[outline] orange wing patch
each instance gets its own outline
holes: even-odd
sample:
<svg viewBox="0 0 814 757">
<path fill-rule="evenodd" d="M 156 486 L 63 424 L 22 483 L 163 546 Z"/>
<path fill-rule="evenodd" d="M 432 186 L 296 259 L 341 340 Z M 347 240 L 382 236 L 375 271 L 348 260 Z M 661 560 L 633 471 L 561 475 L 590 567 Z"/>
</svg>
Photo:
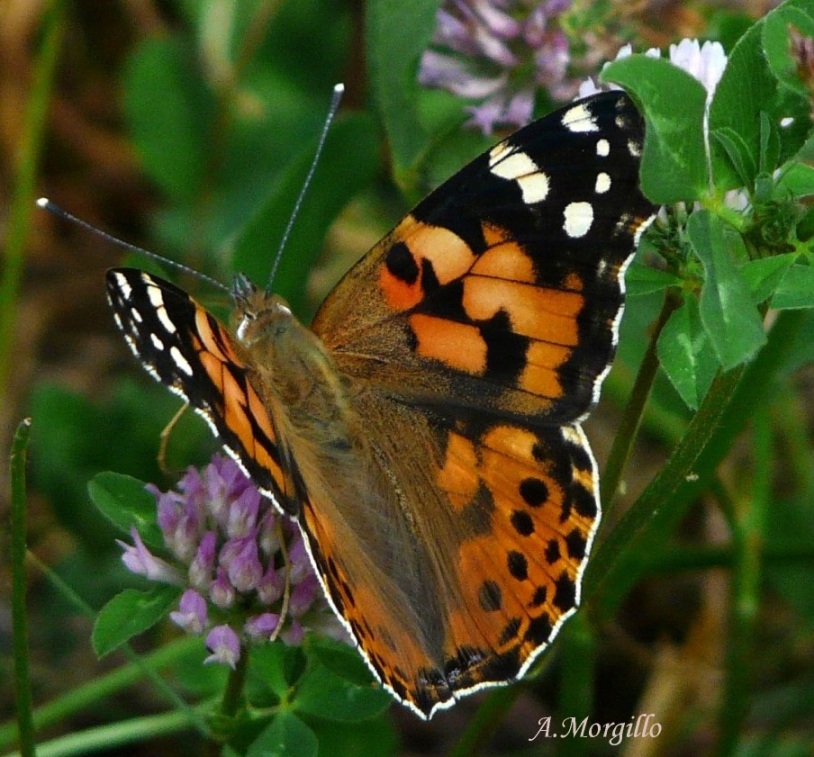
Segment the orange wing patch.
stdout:
<svg viewBox="0 0 814 757">
<path fill-rule="evenodd" d="M 501 675 L 521 676 L 579 602 L 579 581 L 598 521 L 595 467 L 580 427 L 537 432 L 507 423 L 488 428 L 475 441 L 453 431 L 449 435 L 444 463 L 437 477 L 437 485 L 447 493 L 455 512 L 471 521 L 472 533 L 461 541 L 456 575 L 464 576 L 464 606 L 452 608 L 445 652 L 451 658 L 469 660 L 459 671 L 461 687 L 473 687 L 492 680 L 499 669 Z"/>
</svg>

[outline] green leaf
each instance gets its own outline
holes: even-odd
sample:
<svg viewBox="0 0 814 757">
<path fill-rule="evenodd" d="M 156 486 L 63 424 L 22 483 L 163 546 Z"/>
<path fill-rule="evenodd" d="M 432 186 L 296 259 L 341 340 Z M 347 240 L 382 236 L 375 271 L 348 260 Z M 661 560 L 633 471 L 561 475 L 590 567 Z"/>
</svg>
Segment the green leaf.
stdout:
<svg viewBox="0 0 814 757">
<path fill-rule="evenodd" d="M 786 2 L 765 18 L 762 31 L 762 44 L 769 70 L 781 85 L 797 91 L 801 96 L 807 96 L 806 86 L 800 78 L 797 61 L 792 57 L 789 36 L 790 27 L 794 29 L 803 37 L 814 36 L 814 17 L 810 0 L 802 0 L 798 2 Z"/>
<path fill-rule="evenodd" d="M 803 242 L 809 242 L 814 235 L 814 207 L 809 207 L 809 208 L 798 222 L 796 228 L 796 234 L 798 239 Z"/>
<path fill-rule="evenodd" d="M 246 757 L 316 757 L 319 751 L 319 745 L 316 735 L 297 715 L 288 711 L 280 711 L 274 717 L 271 722 L 253 741 L 246 753 Z"/>
<path fill-rule="evenodd" d="M 111 599 L 98 613 L 92 634 L 92 645 L 97 655 L 101 657 L 116 649 L 134 636 L 147 630 L 164 618 L 178 599 L 181 593 L 180 588 L 174 586 L 156 585 L 145 591 L 126 589 Z"/>
<path fill-rule="evenodd" d="M 270 696 L 278 701 L 286 698 L 291 688 L 302 674 L 305 668 L 305 658 L 301 647 L 290 647 L 280 641 L 256 646 L 252 651 L 248 680 L 249 698 L 256 706 L 270 706 Z"/>
<path fill-rule="evenodd" d="M 664 204 L 699 199 L 706 194 L 708 185 L 703 131 L 706 91 L 700 83 L 687 73 L 665 60 L 638 54 L 611 63 L 604 71 L 601 78 L 621 85 L 633 95 L 646 120 L 646 135 L 642 163 L 642 191 L 654 202 Z M 677 117 L 677 103 L 680 103 L 680 117 Z"/>
<path fill-rule="evenodd" d="M 688 237 L 705 270 L 705 281 L 701 291 L 700 312 L 702 322 L 723 368 L 728 370 L 751 358 L 766 341 L 764 330 L 747 284 L 735 266 L 736 249 L 743 244 L 739 236 L 733 233 L 727 233 L 723 221 L 706 210 L 699 210 L 690 216 L 687 226 Z"/>
<path fill-rule="evenodd" d="M 354 195 L 372 182 L 378 169 L 379 140 L 372 119 L 358 113 L 338 120 L 329 133 L 320 162 L 293 227 L 274 282 L 274 289 L 287 299 L 296 312 L 301 314 L 305 304 L 305 283 L 313 263 L 321 251 L 325 233 L 334 219 Z M 241 231 L 236 241 L 233 263 L 234 269 L 243 272 L 260 286 L 265 286 L 284 231 L 314 155 L 316 143 L 308 145 L 282 174 L 258 212 Z"/>
<path fill-rule="evenodd" d="M 710 107 L 709 124 L 710 133 L 716 134 L 724 130 L 738 134 L 752 163 L 761 167 L 761 161 L 769 163 L 761 168 L 769 173 L 801 148 L 809 127 L 807 97 L 777 78 L 780 65 L 769 66 L 769 58 L 778 58 L 782 47 L 788 48 L 788 31 L 784 29 L 778 35 L 779 25 L 785 25 L 785 11 L 782 7 L 769 14 L 744 34 L 732 50 Z M 713 168 L 716 188 L 721 191 L 741 186 L 742 181 L 720 139 L 712 142 Z M 762 112 L 767 117 L 770 128 L 769 134 L 762 125 Z M 771 24 L 769 39 L 764 39 L 764 31 Z M 767 152 L 765 148 L 776 140 L 778 145 Z M 768 53 L 763 47 L 767 42 L 771 49 Z"/>
<path fill-rule="evenodd" d="M 367 60 L 371 86 L 388 136 L 397 182 L 402 183 L 400 177 L 409 172 L 426 145 L 427 137 L 420 117 L 418 103 L 419 88 L 417 75 L 420 56 L 428 45 L 436 25 L 436 14 L 441 0 L 416 0 L 406 3 L 401 0 L 370 0 L 366 5 Z"/>
<path fill-rule="evenodd" d="M 814 195 L 814 166 L 795 162 L 788 167 L 781 175 L 777 183 L 777 192 L 781 198 L 786 194 L 790 195 L 792 198 L 797 199 Z"/>
<path fill-rule="evenodd" d="M 153 547 L 161 547 L 165 544 L 157 521 L 156 498 L 145 489 L 145 483 L 136 478 L 113 472 L 103 472 L 96 475 L 88 484 L 89 495 L 99 511 L 123 532 L 129 533 L 132 525 L 136 527 L 145 543 Z"/>
<path fill-rule="evenodd" d="M 200 191 L 208 166 L 211 123 L 215 109 L 213 96 L 206 88 L 196 68 L 193 53 L 180 41 L 165 37 L 152 37 L 140 46 L 128 62 L 124 79 L 124 104 L 132 136 L 145 171 L 169 196 L 188 202 L 194 199 Z"/>
<path fill-rule="evenodd" d="M 808 308 L 814 306 L 814 267 L 807 265 L 795 264 L 788 268 L 785 275 L 776 290 L 771 303 L 772 307 L 778 309 L 795 309 Z"/>
<path fill-rule="evenodd" d="M 387 757 L 406 754 L 400 747 L 398 734 L 394 725 L 394 720 L 384 712 L 381 716 L 365 721 L 363 727 L 353 723 L 344 723 L 333 720 L 312 719 L 309 721 L 322 745 L 330 744 L 330 757 Z"/>
<path fill-rule="evenodd" d="M 712 131 L 711 138 L 718 141 L 734 167 L 743 186 L 751 186 L 754 182 L 757 175 L 757 166 L 746 144 L 739 133 L 726 126 Z"/>
<path fill-rule="evenodd" d="M 672 273 L 634 262 L 627 271 L 625 278 L 627 296 L 641 296 L 664 290 L 674 286 L 680 286 L 682 280 Z"/>
<path fill-rule="evenodd" d="M 368 719 L 382 713 L 392 702 L 392 698 L 385 690 L 370 682 L 366 685 L 359 685 L 335 674 L 313 655 L 309 660 L 308 667 L 298 683 L 292 705 L 297 711 L 327 719 L 348 722 L 356 722 Z"/>
<path fill-rule="evenodd" d="M 785 275 L 788 269 L 798 257 L 796 252 L 764 258 L 756 259 L 746 263 L 739 269 L 741 274 L 749 287 L 753 301 L 757 305 L 769 299 L 773 294 Z"/>
<path fill-rule="evenodd" d="M 374 681 L 372 674 L 358 651 L 347 644 L 318 634 L 311 634 L 306 638 L 305 647 L 309 657 L 317 660 L 334 674 L 346 680 L 359 686 L 369 687 Z"/>
<path fill-rule="evenodd" d="M 665 373 L 685 403 L 693 410 L 697 409 L 710 386 L 719 367 L 715 352 L 702 325 L 698 302 L 691 294 L 672 315 L 659 337 L 657 345 L 657 351 L 660 363 Z"/>
</svg>

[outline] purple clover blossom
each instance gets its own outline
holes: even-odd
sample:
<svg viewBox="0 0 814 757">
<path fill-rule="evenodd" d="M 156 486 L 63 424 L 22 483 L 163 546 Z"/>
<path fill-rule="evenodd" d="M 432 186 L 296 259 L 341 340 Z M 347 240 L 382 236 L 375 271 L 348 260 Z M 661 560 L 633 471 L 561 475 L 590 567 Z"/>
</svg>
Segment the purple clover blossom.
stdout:
<svg viewBox="0 0 814 757">
<path fill-rule="evenodd" d="M 217 570 L 216 578 L 212 582 L 209 589 L 210 599 L 218 608 L 225 609 L 231 608 L 235 602 L 236 594 L 236 589 L 229 579 L 226 570 L 220 566 Z"/>
<path fill-rule="evenodd" d="M 206 627 L 207 621 L 207 605 L 205 599 L 196 591 L 192 589 L 188 589 L 182 596 L 179 602 L 179 611 L 170 612 L 170 618 L 179 626 L 188 632 L 197 634 L 202 633 Z"/>
<path fill-rule="evenodd" d="M 131 533 L 135 545 L 131 546 L 120 540 L 116 542 L 124 549 L 122 560 L 126 567 L 132 572 L 146 577 L 151 580 L 164 583 L 175 584 L 181 583 L 179 573 L 167 562 L 154 556 L 147 548 L 136 529 L 132 526 Z"/>
<path fill-rule="evenodd" d="M 237 633 L 228 625 L 220 625 L 213 628 L 208 634 L 206 640 L 206 647 L 213 653 L 204 660 L 205 664 L 216 662 L 225 664 L 234 669 L 240 657 L 240 639 Z"/>
<path fill-rule="evenodd" d="M 246 634 L 250 637 L 255 639 L 268 638 L 275 632 L 279 624 L 280 616 L 274 613 L 266 613 L 254 617 L 247 621 L 244 627 Z"/>
<path fill-rule="evenodd" d="M 471 116 L 466 126 L 477 127 L 487 136 L 498 126 L 520 127 L 531 121 L 536 95 L 542 88 L 555 100 L 565 101 L 573 96 L 579 85 L 578 71 L 590 70 L 603 46 L 599 44 L 583 44 L 584 54 L 576 53 L 564 31 L 567 16 L 572 9 L 573 0 L 445 0 L 437 14 L 437 24 L 430 49 L 423 53 L 418 80 L 425 87 L 443 88 L 463 98 L 480 101 L 465 108 Z"/>
<path fill-rule="evenodd" d="M 316 629 L 330 636 L 347 640 L 344 630 L 331 611 L 320 589 L 299 527 L 278 515 L 233 460 L 217 454 L 202 471 L 190 468 L 181 479 L 175 491 L 162 492 L 152 485 L 147 488 L 157 499 L 157 520 L 171 558 L 164 560 L 151 553 L 134 527 L 131 531 L 134 546 L 119 542 L 123 549 L 122 560 L 131 571 L 153 580 L 185 586 L 176 611 L 170 613 L 171 620 L 188 633 L 207 634 L 206 645 L 211 653 L 205 662 L 217 662 L 234 667 L 240 657 L 242 644 L 279 637 L 288 644 L 299 644 L 307 630 Z M 287 547 L 287 571 L 283 552 L 282 540 Z"/>
</svg>

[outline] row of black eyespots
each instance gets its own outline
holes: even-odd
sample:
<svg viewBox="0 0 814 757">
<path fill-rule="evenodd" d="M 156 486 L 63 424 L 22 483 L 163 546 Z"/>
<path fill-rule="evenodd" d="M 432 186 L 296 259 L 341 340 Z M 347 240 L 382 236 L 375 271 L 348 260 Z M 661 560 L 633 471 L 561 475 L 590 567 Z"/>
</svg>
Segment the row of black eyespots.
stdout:
<svg viewBox="0 0 814 757">
<path fill-rule="evenodd" d="M 554 605 L 564 612 L 575 606 L 576 587 L 574 582 L 564 570 L 555 583 L 555 595 L 552 601 Z M 528 562 L 526 556 L 515 550 L 511 550 L 507 556 L 507 567 L 511 576 L 518 581 L 524 581 L 528 579 Z"/>
<path fill-rule="evenodd" d="M 593 478 L 594 471 L 592 459 L 587 448 L 565 437 L 559 429 L 552 429 L 541 433 L 531 450 L 535 460 L 546 465 L 551 476 L 555 481 L 566 482 L 562 488 L 562 501 L 559 519 L 562 524 L 568 521 L 573 510 L 586 519 L 593 520 L 599 515 L 594 492 L 587 489 L 574 478 L 574 470 L 590 474 Z M 544 481 L 532 478 L 524 480 L 521 484 L 521 496 L 531 507 L 540 507 L 550 496 Z"/>
</svg>

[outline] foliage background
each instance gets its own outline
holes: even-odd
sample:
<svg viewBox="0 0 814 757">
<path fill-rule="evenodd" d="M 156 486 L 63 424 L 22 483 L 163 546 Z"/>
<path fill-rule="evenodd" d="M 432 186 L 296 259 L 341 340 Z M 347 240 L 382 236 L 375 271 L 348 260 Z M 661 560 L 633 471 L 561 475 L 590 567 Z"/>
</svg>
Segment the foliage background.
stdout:
<svg viewBox="0 0 814 757">
<path fill-rule="evenodd" d="M 79 607 L 97 608 L 132 580 L 121 565 L 114 531 L 89 503 L 86 483 L 97 471 L 111 469 L 166 484 L 154 462 L 158 436 L 178 402 L 138 370 L 113 324 L 102 292 L 104 271 L 123 257 L 108 241 L 32 208 L 33 199 L 43 193 L 88 222 L 227 281 L 235 269 L 263 282 L 308 165 L 335 81 L 346 82 L 344 106 L 287 249 L 276 286 L 306 320 L 337 277 L 432 186 L 489 143 L 478 134 L 460 131 L 461 104 L 445 93 L 419 93 L 409 64 L 430 38 L 435 3 L 304 0 L 243 2 L 234 16 L 227 1 L 41 3 L 9 0 L 0 11 L 0 203 L 5 241 L 3 316 L 14 328 L 2 347 L 3 398 L 0 415 L 3 450 L 19 418 L 31 414 L 29 547 L 54 575 L 28 564 L 34 704 L 69 700 L 73 691 L 128 663 L 122 655 L 97 661 L 88 642 L 92 622 Z M 814 320 L 807 315 L 767 394 L 756 395 L 747 410 L 750 420 L 721 469 L 664 547 L 631 557 L 638 580 L 612 619 L 589 607 L 569 624 L 541 676 L 509 699 L 474 697 L 425 725 L 397 706 L 363 724 L 313 720 L 323 754 L 469 754 L 474 744 L 489 753 L 540 754 L 555 750 L 553 742 L 531 741 L 540 718 L 588 714 L 592 722 L 627 722 L 638 713 L 652 713 L 665 730 L 658 740 L 635 739 L 615 748 L 600 740 L 566 740 L 555 746 L 561 754 L 807 754 L 814 737 L 814 594 L 811 448 Z M 602 466 L 659 307 L 661 293 L 630 299 L 620 355 L 588 432 Z M 732 43 L 761 7 L 731 9 L 676 2 L 642 7 L 633 31 L 647 47 L 706 32 Z M 618 511 L 635 499 L 682 432 L 690 415 L 665 378 L 658 378 Z M 153 684 L 136 674 L 133 680 L 71 705 L 40 734 L 41 739 L 166 710 L 167 704 Z M 215 446 L 201 422 L 187 416 L 173 435 L 169 462 L 177 468 L 206 459 Z M 170 732 L 109 750 L 109 754 L 199 753 L 193 737 Z M 740 533 L 755 564 L 744 566 L 728 518 L 759 496 L 765 503 L 765 521 Z M 0 682 L 12 681 L 4 533 L 0 617 Z M 43 117 L 27 115 L 53 27 L 56 64 L 53 81 L 40 95 Z M 197 658 L 166 673 L 173 685 L 195 700 Z M 0 684 L 1 749 L 11 748 L 12 686 Z M 183 284 L 215 309 L 228 307 L 194 278 Z M 138 644 L 149 650 L 178 636 L 168 625 Z M 44 130 L 35 187 L 25 177 L 34 165 L 38 128 Z M 21 220 L 28 240 L 16 256 L 13 235 Z"/>
</svg>

